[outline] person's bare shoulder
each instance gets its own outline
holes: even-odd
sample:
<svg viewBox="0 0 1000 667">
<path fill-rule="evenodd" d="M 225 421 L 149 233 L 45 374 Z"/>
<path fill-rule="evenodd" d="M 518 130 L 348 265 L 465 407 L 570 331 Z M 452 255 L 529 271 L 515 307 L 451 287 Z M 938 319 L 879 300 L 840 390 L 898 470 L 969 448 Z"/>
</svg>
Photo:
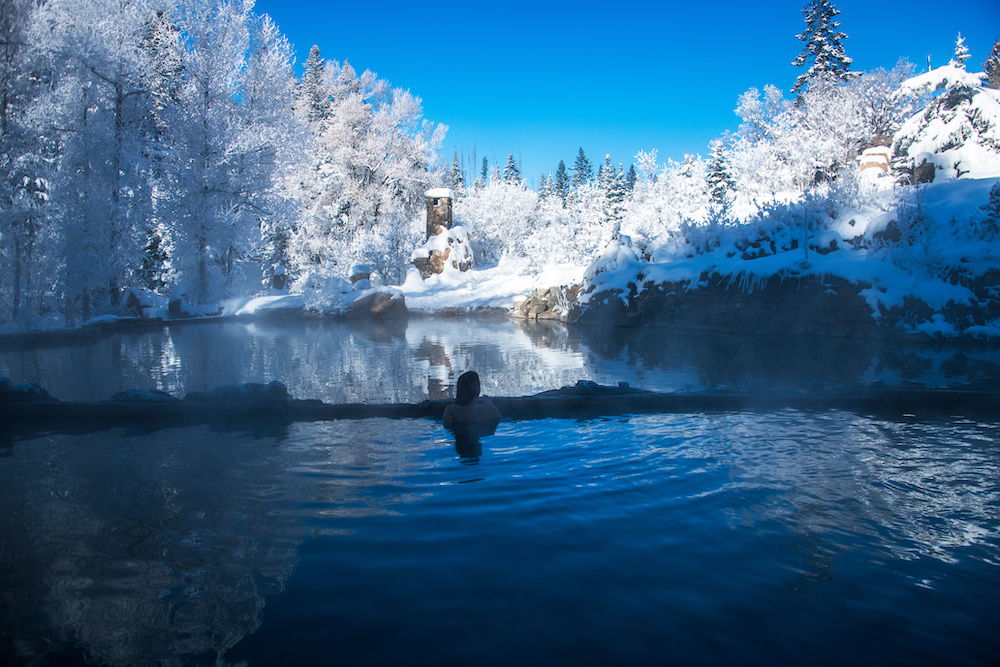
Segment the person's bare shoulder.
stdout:
<svg viewBox="0 0 1000 667">
<path fill-rule="evenodd" d="M 477 421 L 489 421 L 501 419 L 502 415 L 489 397 L 484 396 L 478 399 L 476 406 L 476 417 Z"/>
<path fill-rule="evenodd" d="M 455 422 L 456 413 L 460 412 L 460 408 L 455 404 L 454 403 L 447 405 L 442 415 L 443 425 L 447 428 L 451 428 Z"/>
</svg>

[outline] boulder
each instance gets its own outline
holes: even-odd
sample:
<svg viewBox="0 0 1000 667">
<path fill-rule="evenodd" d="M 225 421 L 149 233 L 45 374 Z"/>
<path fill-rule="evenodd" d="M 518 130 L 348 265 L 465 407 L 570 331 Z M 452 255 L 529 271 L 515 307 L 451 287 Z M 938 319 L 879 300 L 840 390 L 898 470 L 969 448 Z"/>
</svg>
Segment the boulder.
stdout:
<svg viewBox="0 0 1000 667">
<path fill-rule="evenodd" d="M 402 292 L 378 290 L 364 295 L 355 300 L 351 305 L 347 317 L 354 319 L 396 319 L 405 318 L 408 312 Z"/>
</svg>

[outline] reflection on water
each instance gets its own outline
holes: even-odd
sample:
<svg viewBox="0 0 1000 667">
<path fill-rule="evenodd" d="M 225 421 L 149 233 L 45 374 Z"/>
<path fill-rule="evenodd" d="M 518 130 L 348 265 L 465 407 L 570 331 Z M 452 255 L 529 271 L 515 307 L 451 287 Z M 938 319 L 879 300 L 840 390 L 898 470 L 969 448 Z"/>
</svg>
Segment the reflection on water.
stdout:
<svg viewBox="0 0 1000 667">
<path fill-rule="evenodd" d="M 391 506 L 417 498 L 420 494 L 384 492 L 413 465 L 420 449 L 398 447 L 408 426 L 393 424 L 388 442 L 378 419 L 346 427 L 342 424 L 319 424 L 308 446 L 283 437 L 242 435 L 194 427 L 139 434 L 120 430 L 72 436 L 46 436 L 9 446 L 0 463 L 0 500 L 4 509 L 0 523 L 0 659 L 5 665 L 39 660 L 62 645 L 78 645 L 89 661 L 114 665 L 168 664 L 180 659 L 210 663 L 258 627 L 266 597 L 280 593 L 297 560 L 296 551 L 308 531 L 323 533 L 306 518 L 359 517 L 392 511 Z M 429 425 L 408 425 L 422 432 Z"/>
<path fill-rule="evenodd" d="M 62 400 L 103 400 L 126 388 L 156 388 L 180 396 L 189 391 L 206 391 L 220 385 L 277 380 L 286 383 L 295 398 L 315 398 L 330 402 L 413 402 L 450 397 L 457 376 L 469 369 L 479 370 L 486 395 L 521 396 L 572 384 L 583 378 L 614 386 L 623 381 L 645 389 L 667 391 L 722 385 L 741 390 L 882 383 L 895 386 L 915 381 L 939 388 L 960 382 L 1000 386 L 1000 350 L 996 347 L 903 347 L 870 342 L 805 339 L 758 340 L 704 334 L 679 336 L 665 329 L 644 330 L 570 329 L 558 324 L 511 321 L 475 321 L 460 319 L 419 319 L 382 326 L 360 323 L 329 322 L 187 325 L 156 332 L 116 334 L 75 346 L 0 349 L 0 373 L 15 382 L 34 381 Z"/>
<path fill-rule="evenodd" d="M 218 432 L 202 426 L 141 433 L 119 430 L 81 435 L 46 435 L 7 443 L 0 470 L 0 662 L 45 664 L 46 657 L 79 653 L 96 664 L 321 664 L 334 657 L 348 664 L 412 664 L 415 655 L 437 664 L 532 664 L 805 663 L 822 654 L 829 664 L 941 662 L 988 665 L 999 653 L 997 595 L 1000 585 L 1000 423 L 887 421 L 833 411 L 813 413 L 786 410 L 770 413 L 674 414 L 582 421 L 501 422 L 494 433 L 455 436 L 430 419 L 293 424 L 277 434 Z"/>
</svg>

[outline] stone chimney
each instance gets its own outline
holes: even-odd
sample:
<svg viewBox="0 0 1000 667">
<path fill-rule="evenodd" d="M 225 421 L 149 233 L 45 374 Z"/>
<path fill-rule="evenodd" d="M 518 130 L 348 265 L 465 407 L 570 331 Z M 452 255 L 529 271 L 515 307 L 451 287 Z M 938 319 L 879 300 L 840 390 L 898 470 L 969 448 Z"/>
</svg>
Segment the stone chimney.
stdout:
<svg viewBox="0 0 1000 667">
<path fill-rule="evenodd" d="M 452 215 L 452 209 L 453 193 L 451 189 L 445 188 L 434 188 L 425 192 L 425 197 L 427 210 L 426 233 L 428 239 L 452 227 L 453 220 Z"/>
</svg>

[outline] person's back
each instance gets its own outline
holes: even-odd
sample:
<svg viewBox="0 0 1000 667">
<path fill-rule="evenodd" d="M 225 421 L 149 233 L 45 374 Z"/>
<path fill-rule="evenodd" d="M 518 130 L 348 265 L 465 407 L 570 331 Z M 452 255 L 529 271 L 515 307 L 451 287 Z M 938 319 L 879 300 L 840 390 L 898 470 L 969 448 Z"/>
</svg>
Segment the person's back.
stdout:
<svg viewBox="0 0 1000 667">
<path fill-rule="evenodd" d="M 447 406 L 443 414 L 443 423 L 446 428 L 452 428 L 460 424 L 470 424 L 497 421 L 503 417 L 488 397 L 480 397 L 480 381 L 477 373 L 470 371 L 460 376 L 456 385 L 456 397 L 455 402 Z"/>
</svg>

